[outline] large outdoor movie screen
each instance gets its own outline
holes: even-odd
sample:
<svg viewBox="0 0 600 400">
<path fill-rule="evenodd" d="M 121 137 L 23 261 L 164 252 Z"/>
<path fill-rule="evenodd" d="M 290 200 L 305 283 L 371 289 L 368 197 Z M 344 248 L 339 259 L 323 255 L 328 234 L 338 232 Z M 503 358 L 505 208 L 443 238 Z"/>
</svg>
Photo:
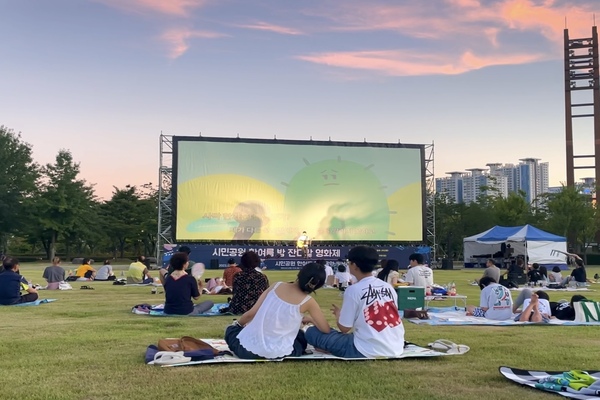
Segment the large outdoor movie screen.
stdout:
<svg viewBox="0 0 600 400">
<path fill-rule="evenodd" d="M 313 241 L 336 241 L 421 242 L 424 238 L 424 147 L 420 145 L 239 139 L 174 137 L 173 177 L 174 181 L 174 229 L 176 241 L 238 240 L 243 241 L 293 241 L 305 231 Z"/>
</svg>

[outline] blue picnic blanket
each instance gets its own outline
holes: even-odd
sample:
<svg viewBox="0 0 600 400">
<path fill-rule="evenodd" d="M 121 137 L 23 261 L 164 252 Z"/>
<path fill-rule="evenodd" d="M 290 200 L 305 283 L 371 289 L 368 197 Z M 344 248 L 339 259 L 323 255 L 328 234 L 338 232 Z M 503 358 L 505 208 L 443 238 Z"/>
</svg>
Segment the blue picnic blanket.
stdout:
<svg viewBox="0 0 600 400">
<path fill-rule="evenodd" d="M 214 316 L 233 315 L 229 312 L 222 313 L 224 312 L 219 311 L 224 308 L 229 307 L 229 303 L 217 303 L 208 311 L 204 313 L 195 315 L 170 315 L 164 313 L 164 304 L 156 305 L 140 305 L 132 307 L 132 312 L 139 315 L 145 315 L 163 317 L 207 317 Z"/>
<path fill-rule="evenodd" d="M 449 325 L 458 326 L 462 325 L 471 326 L 479 325 L 500 326 L 544 325 L 551 326 L 555 325 L 560 326 L 600 326 L 600 322 L 586 322 L 566 321 L 555 319 L 551 319 L 549 323 L 520 322 L 514 321 L 514 317 L 518 314 L 513 315 L 513 320 L 497 321 L 479 317 L 467 316 L 464 308 L 458 307 L 441 307 L 437 308 L 428 308 L 429 319 L 424 320 L 411 318 L 407 320 L 413 323 L 423 325 L 441 325 L 445 326 Z"/>
<path fill-rule="evenodd" d="M 42 304 L 44 304 L 56 301 L 58 299 L 39 299 L 35 301 L 34 302 L 22 303 L 10 305 L 8 306 L 36 306 Z"/>
</svg>

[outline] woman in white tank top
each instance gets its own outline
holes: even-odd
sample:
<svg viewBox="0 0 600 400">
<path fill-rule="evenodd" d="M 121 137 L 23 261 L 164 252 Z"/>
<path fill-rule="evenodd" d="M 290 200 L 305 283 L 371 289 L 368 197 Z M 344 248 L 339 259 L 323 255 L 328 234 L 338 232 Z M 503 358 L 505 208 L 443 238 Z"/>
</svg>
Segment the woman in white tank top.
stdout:
<svg viewBox="0 0 600 400">
<path fill-rule="evenodd" d="M 271 359 L 289 356 L 301 356 L 307 345 L 304 334 L 301 329 L 302 323 L 312 323 L 320 329 L 331 330 L 318 304 L 309 294 L 323 286 L 326 278 L 324 267 L 316 263 L 308 263 L 300 270 L 296 281 L 292 283 L 277 282 L 261 295 L 256 304 L 225 330 L 225 339 L 230 349 L 238 358 L 249 359 L 265 358 Z M 303 317 L 306 311 L 310 316 Z"/>
</svg>

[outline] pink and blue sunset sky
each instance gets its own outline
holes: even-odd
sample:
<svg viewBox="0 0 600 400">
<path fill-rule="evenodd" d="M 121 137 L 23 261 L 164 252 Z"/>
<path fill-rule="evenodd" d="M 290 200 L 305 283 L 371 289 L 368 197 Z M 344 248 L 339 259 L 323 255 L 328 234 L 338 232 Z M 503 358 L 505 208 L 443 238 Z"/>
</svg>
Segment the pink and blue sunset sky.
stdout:
<svg viewBox="0 0 600 400">
<path fill-rule="evenodd" d="M 33 146 L 35 159 L 40 163 L 52 162 L 59 149 L 67 148 L 81 165 L 82 177 L 95 184 L 98 197 L 109 198 L 113 187 L 157 182 L 159 134 L 266 138 L 353 141 L 435 143 L 435 176 L 445 176 L 445 172 L 485 166 L 489 162 L 517 163 L 519 158 L 533 157 L 550 162 L 550 184 L 556 185 L 565 180 L 563 38 L 566 17 L 571 38 L 590 37 L 594 13 L 600 16 L 600 3 L 596 0 L 308 0 L 304 1 L 252 0 L 8 0 L 0 4 L 0 123 L 17 131 Z M 576 132 L 583 132 L 576 153 L 590 153 L 584 147 L 593 144 L 590 127 L 583 122 Z M 590 176 L 592 171 L 581 171 L 577 177 Z M 244 162 L 231 160 L 223 153 L 224 162 Z"/>
</svg>

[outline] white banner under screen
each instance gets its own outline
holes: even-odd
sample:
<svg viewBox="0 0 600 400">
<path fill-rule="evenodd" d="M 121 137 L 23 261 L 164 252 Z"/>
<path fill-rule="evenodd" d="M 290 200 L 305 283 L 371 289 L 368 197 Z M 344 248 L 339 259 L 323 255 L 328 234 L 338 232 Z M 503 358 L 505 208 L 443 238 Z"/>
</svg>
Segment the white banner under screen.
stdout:
<svg viewBox="0 0 600 400">
<path fill-rule="evenodd" d="M 304 230 L 313 241 L 336 241 L 421 242 L 424 238 L 424 151 L 421 145 L 382 144 L 239 139 L 174 137 L 174 156 L 175 240 L 180 241 L 226 240 L 261 241 L 267 240 L 292 241 L 299 237 Z"/>
</svg>

